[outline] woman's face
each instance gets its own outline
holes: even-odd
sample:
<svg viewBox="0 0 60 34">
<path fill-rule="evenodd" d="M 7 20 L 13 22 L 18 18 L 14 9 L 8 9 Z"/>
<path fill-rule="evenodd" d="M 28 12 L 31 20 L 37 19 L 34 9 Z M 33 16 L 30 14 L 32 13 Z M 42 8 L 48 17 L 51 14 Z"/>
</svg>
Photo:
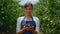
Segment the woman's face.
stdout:
<svg viewBox="0 0 60 34">
<path fill-rule="evenodd" d="M 25 14 L 27 15 L 31 15 L 32 13 L 33 8 L 30 6 L 29 6 L 25 8 Z"/>
</svg>

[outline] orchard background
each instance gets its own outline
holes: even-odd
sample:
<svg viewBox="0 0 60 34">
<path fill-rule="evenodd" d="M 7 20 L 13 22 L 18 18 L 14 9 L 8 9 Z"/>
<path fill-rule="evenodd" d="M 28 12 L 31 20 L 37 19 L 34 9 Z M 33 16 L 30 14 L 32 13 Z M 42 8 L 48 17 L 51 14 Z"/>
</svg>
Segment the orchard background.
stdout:
<svg viewBox="0 0 60 34">
<path fill-rule="evenodd" d="M 45 34 L 60 34 L 60 0 L 40 0 L 40 2 L 34 6 L 33 10 L 33 14 L 31 15 L 36 16 L 40 19 L 40 33 L 42 34 L 42 32 Z M 0 0 L 0 34 L 16 34 L 16 26 L 17 18 L 21 16 L 24 16 L 24 11 L 22 6 L 20 4 L 19 6 L 19 1 L 17 0 Z"/>
</svg>

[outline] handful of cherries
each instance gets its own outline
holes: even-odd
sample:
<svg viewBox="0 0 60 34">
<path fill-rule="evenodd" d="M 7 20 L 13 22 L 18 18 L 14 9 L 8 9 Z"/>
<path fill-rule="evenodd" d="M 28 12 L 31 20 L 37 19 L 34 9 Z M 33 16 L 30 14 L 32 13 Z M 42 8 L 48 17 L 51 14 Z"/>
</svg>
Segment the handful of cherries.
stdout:
<svg viewBox="0 0 60 34">
<path fill-rule="evenodd" d="M 23 27 L 35 27 L 29 24 L 27 24 Z"/>
</svg>

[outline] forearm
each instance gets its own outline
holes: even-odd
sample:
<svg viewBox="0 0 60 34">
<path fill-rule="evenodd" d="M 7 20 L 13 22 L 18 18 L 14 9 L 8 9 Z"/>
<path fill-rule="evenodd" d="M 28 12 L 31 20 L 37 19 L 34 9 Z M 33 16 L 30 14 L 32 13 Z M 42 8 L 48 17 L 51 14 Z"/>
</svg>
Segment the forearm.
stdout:
<svg viewBox="0 0 60 34">
<path fill-rule="evenodd" d="M 38 34 L 37 31 L 33 30 L 32 33 L 34 34 Z"/>
<path fill-rule="evenodd" d="M 19 30 L 21 31 L 17 32 L 17 34 L 23 34 L 24 30 Z"/>
<path fill-rule="evenodd" d="M 24 32 L 20 31 L 18 32 L 16 33 L 18 34 L 22 34 Z"/>
</svg>

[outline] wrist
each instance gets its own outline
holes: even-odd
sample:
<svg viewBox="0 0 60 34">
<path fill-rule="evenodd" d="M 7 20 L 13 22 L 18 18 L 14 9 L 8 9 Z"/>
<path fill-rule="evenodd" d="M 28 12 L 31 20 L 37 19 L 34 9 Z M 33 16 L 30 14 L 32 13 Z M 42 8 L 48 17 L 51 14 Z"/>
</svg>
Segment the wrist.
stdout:
<svg viewBox="0 0 60 34">
<path fill-rule="evenodd" d="M 23 32 L 27 31 L 23 28 L 22 31 Z"/>
<path fill-rule="evenodd" d="M 33 34 L 37 34 L 37 31 L 33 30 L 32 31 Z"/>
<path fill-rule="evenodd" d="M 32 29 L 31 32 L 34 32 L 36 30 Z"/>
</svg>

